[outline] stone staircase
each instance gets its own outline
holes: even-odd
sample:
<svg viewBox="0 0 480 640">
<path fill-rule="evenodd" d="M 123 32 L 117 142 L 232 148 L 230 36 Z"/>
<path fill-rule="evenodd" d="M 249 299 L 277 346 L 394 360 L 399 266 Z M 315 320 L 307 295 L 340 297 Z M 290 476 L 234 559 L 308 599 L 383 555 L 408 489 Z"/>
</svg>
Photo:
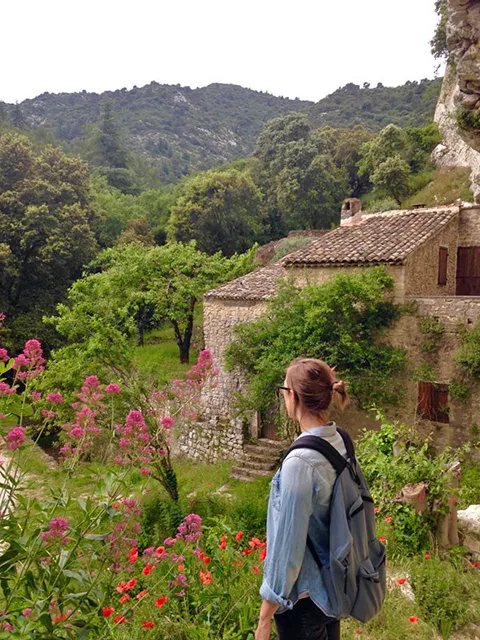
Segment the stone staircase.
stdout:
<svg viewBox="0 0 480 640">
<path fill-rule="evenodd" d="M 289 443 L 284 441 L 271 440 L 266 438 L 260 438 L 253 444 L 248 444 L 244 446 L 244 452 L 243 457 L 232 469 L 231 477 L 243 481 L 252 481 L 261 476 L 273 476 L 274 472 L 278 467 L 281 459 L 281 455 L 287 450 Z"/>
</svg>

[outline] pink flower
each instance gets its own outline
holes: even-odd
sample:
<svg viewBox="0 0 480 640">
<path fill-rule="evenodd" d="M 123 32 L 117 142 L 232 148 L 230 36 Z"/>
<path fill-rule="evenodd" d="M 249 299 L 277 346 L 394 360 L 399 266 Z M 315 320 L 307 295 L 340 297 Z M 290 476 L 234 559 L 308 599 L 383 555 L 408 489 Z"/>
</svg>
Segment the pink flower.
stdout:
<svg viewBox="0 0 480 640">
<path fill-rule="evenodd" d="M 174 423 L 174 420 L 170 417 L 165 417 L 161 419 L 161 423 L 163 427 L 167 429 L 171 428 Z"/>
<path fill-rule="evenodd" d="M 47 402 L 59 405 L 63 403 L 63 398 L 61 394 L 56 392 L 53 392 L 48 395 L 46 399 Z"/>
<path fill-rule="evenodd" d="M 66 519 L 59 517 L 51 520 L 49 524 L 49 528 L 47 531 L 40 534 L 42 539 L 46 545 L 50 543 L 55 543 L 61 546 L 68 544 L 69 538 L 65 534 L 69 527 L 69 523 Z"/>
<path fill-rule="evenodd" d="M 150 475 L 152 473 L 152 469 L 148 468 L 141 468 L 140 470 L 140 474 L 145 475 Z"/>
<path fill-rule="evenodd" d="M 42 409 L 41 413 L 43 417 L 44 417 L 47 419 L 52 419 L 55 417 L 56 413 L 57 412 L 45 409 Z"/>
<path fill-rule="evenodd" d="M 113 383 L 108 385 L 107 385 L 104 392 L 110 395 L 115 395 L 120 393 L 121 392 L 120 388 L 118 384 Z"/>
<path fill-rule="evenodd" d="M 31 392 L 31 400 L 35 402 L 40 400 L 42 396 L 41 392 L 38 392 L 35 391 Z"/>
<path fill-rule="evenodd" d="M 8 362 L 9 358 L 7 350 L 3 348 L 0 348 L 0 361 L 7 362 Z"/>
<path fill-rule="evenodd" d="M 19 448 L 25 441 L 25 428 L 21 427 L 15 427 L 5 436 L 5 440 L 9 443 L 8 448 L 11 450 L 15 450 Z"/>
<path fill-rule="evenodd" d="M 24 617 L 28 617 L 31 614 L 32 610 L 31 608 L 25 608 L 22 613 Z"/>
<path fill-rule="evenodd" d="M 8 384 L 4 382 L 0 382 L 0 397 L 9 395 L 17 393 L 15 388 L 11 388 Z"/>
</svg>

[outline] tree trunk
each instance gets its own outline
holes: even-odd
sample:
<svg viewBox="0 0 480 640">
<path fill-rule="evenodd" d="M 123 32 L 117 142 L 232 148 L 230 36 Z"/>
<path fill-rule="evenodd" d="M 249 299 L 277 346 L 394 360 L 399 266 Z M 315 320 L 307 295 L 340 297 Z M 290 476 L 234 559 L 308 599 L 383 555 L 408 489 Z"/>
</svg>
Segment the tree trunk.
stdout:
<svg viewBox="0 0 480 640">
<path fill-rule="evenodd" d="M 190 312 L 188 316 L 187 325 L 183 335 L 180 330 L 178 323 L 174 320 L 171 321 L 174 329 L 176 341 L 180 352 L 180 362 L 183 364 L 189 364 L 189 354 L 192 336 L 193 335 L 194 315 L 194 310 L 196 302 L 196 298 L 192 296 L 190 302 Z"/>
</svg>

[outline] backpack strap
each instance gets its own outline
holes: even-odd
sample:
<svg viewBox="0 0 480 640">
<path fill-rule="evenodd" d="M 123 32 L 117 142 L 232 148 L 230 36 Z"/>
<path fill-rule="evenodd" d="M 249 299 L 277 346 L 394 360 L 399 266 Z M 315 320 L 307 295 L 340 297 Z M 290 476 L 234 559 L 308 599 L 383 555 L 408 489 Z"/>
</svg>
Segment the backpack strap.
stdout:
<svg viewBox="0 0 480 640">
<path fill-rule="evenodd" d="M 324 455 L 333 467 L 338 475 L 344 470 L 348 463 L 346 459 L 331 444 L 321 437 L 312 435 L 299 438 L 292 444 L 283 457 L 281 465 L 289 453 L 297 449 L 313 449 Z"/>
<path fill-rule="evenodd" d="M 344 442 L 346 448 L 347 454 L 348 459 L 353 460 L 355 459 L 355 450 L 353 442 L 351 437 L 348 432 L 341 428 L 337 426 L 337 431 L 341 436 Z"/>
</svg>

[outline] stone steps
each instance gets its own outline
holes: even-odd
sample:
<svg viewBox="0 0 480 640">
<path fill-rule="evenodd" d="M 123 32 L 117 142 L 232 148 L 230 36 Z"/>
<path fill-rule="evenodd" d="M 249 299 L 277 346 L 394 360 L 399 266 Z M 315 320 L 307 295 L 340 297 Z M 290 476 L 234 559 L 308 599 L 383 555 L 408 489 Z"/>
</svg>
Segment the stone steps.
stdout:
<svg viewBox="0 0 480 640">
<path fill-rule="evenodd" d="M 287 442 L 260 438 L 257 442 L 245 445 L 243 459 L 239 461 L 237 465 L 232 468 L 231 477 L 244 481 L 252 481 L 261 476 L 273 476 L 274 471 L 279 465 L 283 453 L 289 446 Z"/>
<path fill-rule="evenodd" d="M 231 477 L 239 480 L 252 482 L 259 477 L 266 476 L 273 476 L 273 473 L 271 471 L 252 469 L 246 469 L 235 465 L 232 469 Z"/>
</svg>

